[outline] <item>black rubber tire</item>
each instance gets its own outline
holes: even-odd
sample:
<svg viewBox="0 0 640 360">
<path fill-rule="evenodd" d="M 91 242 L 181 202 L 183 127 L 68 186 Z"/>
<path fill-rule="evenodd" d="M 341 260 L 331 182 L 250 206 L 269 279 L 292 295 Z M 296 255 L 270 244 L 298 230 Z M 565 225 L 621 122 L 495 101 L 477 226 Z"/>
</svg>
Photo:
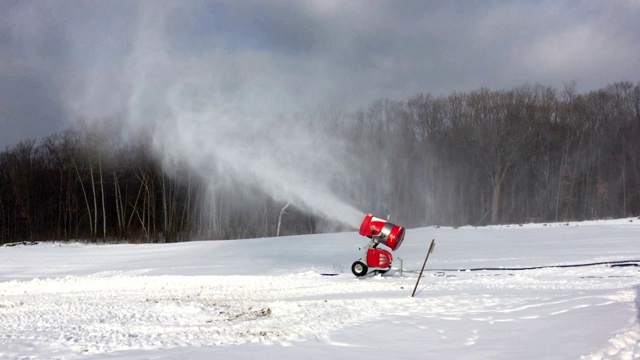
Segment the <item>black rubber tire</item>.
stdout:
<svg viewBox="0 0 640 360">
<path fill-rule="evenodd" d="M 352 273 L 357 277 L 360 277 L 365 276 L 368 270 L 368 267 L 364 262 L 360 261 L 355 261 L 357 262 L 354 262 L 351 269 L 352 269 Z"/>
</svg>

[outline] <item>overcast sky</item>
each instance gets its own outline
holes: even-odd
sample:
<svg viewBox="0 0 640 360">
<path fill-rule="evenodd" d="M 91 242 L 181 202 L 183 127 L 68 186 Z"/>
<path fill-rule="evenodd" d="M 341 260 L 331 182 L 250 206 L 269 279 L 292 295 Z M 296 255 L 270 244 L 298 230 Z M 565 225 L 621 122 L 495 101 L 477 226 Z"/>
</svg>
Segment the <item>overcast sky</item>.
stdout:
<svg viewBox="0 0 640 360">
<path fill-rule="evenodd" d="M 149 66 L 170 74 L 173 82 L 182 74 L 193 79 L 194 74 L 218 73 L 211 85 L 218 96 L 237 100 L 233 106 L 252 108 L 261 97 L 278 113 L 334 102 L 349 109 L 366 106 L 380 96 L 402 101 L 419 92 L 441 95 L 485 87 L 503 89 L 526 83 L 539 83 L 559 88 L 574 80 L 580 92 L 596 89 L 618 81 L 640 82 L 640 0 L 584 1 L 360 1 L 356 0 L 190 1 L 116 1 L 112 0 L 62 1 L 6 1 L 0 1 L 0 147 L 28 138 L 40 138 L 69 127 L 79 118 L 108 119 L 127 113 L 132 96 L 147 96 L 136 92 L 135 78 Z M 168 84 L 161 75 L 157 88 Z M 153 62 L 157 57 L 163 66 Z"/>
</svg>

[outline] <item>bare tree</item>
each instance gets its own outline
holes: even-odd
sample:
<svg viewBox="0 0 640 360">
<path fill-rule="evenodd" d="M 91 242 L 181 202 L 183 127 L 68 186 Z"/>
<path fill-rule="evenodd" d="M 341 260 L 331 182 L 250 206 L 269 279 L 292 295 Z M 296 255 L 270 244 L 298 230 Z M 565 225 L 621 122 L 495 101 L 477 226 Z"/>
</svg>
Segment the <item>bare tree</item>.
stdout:
<svg viewBox="0 0 640 360">
<path fill-rule="evenodd" d="M 280 211 L 278 219 L 276 235 L 276 237 L 279 237 L 281 228 L 282 220 L 283 215 L 286 214 L 286 209 L 290 206 L 290 202 L 287 202 Z"/>
</svg>

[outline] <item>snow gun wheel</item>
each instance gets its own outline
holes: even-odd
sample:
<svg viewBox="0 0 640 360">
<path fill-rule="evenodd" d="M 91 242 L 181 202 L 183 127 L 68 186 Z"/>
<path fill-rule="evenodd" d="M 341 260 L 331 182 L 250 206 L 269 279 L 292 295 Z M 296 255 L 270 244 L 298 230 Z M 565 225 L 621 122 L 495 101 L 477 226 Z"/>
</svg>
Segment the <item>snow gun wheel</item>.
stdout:
<svg viewBox="0 0 640 360">
<path fill-rule="evenodd" d="M 365 276 L 368 270 L 368 267 L 364 262 L 360 261 L 355 261 L 357 262 L 354 262 L 351 269 L 352 269 L 352 273 L 357 277 L 360 277 Z"/>
</svg>

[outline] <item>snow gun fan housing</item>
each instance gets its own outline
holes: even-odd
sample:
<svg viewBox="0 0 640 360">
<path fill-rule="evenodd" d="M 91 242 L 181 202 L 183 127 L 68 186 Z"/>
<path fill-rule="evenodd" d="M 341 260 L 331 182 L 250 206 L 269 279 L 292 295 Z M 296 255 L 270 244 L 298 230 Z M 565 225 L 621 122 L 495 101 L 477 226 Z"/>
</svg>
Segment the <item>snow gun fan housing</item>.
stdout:
<svg viewBox="0 0 640 360">
<path fill-rule="evenodd" d="M 359 230 L 359 234 L 372 239 L 366 248 L 364 257 L 353 263 L 352 268 L 353 274 L 358 277 L 366 275 L 370 271 L 385 273 L 391 269 L 391 265 L 393 258 L 390 252 L 384 249 L 377 249 L 378 245 L 382 244 L 394 251 L 401 245 L 404 238 L 405 228 L 391 223 L 385 220 L 374 217 L 372 214 L 367 214 L 362 223 Z"/>
<path fill-rule="evenodd" d="M 370 214 L 365 216 L 365 217 L 360 227 L 359 234 L 368 237 L 372 239 L 377 238 L 382 243 L 390 248 L 394 251 L 400 246 L 404 238 L 405 229 L 401 226 L 395 225 L 385 220 L 374 217 Z"/>
</svg>

